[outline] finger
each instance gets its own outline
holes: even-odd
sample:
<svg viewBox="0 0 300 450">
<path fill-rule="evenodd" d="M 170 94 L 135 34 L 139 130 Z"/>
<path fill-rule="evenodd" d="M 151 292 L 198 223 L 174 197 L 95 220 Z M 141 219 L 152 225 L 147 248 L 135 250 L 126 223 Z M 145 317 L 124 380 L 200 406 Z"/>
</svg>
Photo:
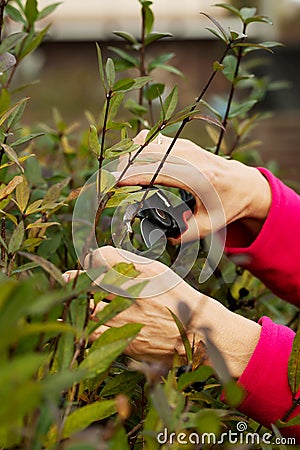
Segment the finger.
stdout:
<svg viewBox="0 0 300 450">
<path fill-rule="evenodd" d="M 68 283 L 69 282 L 80 275 L 81 273 L 85 273 L 84 272 L 83 270 L 69 270 L 71 271 L 66 271 L 66 272 L 62 274 L 63 279 Z"/>
<path fill-rule="evenodd" d="M 184 180 L 191 180 L 191 176 L 188 173 L 188 167 L 170 162 L 166 162 L 160 170 L 155 180 L 155 184 L 183 189 L 193 192 L 193 186 L 188 186 Z M 118 184 L 121 185 L 137 185 L 148 186 L 154 175 L 158 170 L 160 162 L 160 157 L 156 161 L 142 165 L 136 164 L 132 165 L 126 172 Z"/>
<path fill-rule="evenodd" d="M 203 237 L 210 232 L 208 231 L 210 230 L 205 229 L 203 225 L 201 220 L 198 220 L 198 217 L 192 215 L 187 219 L 186 224 L 186 229 L 179 237 L 175 238 L 169 238 L 168 240 L 171 245 L 175 245 L 182 244 L 189 242 L 194 241 L 199 239 L 199 237 Z"/>
<path fill-rule="evenodd" d="M 122 262 L 131 263 L 137 264 L 141 266 L 144 265 L 148 265 L 149 263 L 162 264 L 158 262 L 154 262 L 144 257 L 130 252 L 126 250 L 117 248 L 110 246 L 105 246 L 95 250 L 86 257 L 85 264 L 90 264 L 91 267 L 97 267 L 102 266 L 111 267 L 118 263 Z"/>
<path fill-rule="evenodd" d="M 118 278 L 122 280 L 122 289 L 127 289 L 128 295 L 126 296 L 136 298 L 136 294 L 131 295 L 128 291 L 129 287 L 138 284 L 142 281 L 147 282 L 138 295 L 139 298 L 153 298 L 159 296 L 178 285 L 184 283 L 178 275 L 159 261 L 154 261 L 139 255 L 127 251 L 122 249 L 113 248 L 108 246 L 99 248 L 87 256 L 87 264 L 91 264 L 86 269 L 95 268 L 101 266 L 116 270 L 113 268 L 117 263 L 124 262 L 128 264 L 134 264 L 135 268 L 139 272 L 137 276 L 133 276 L 129 273 L 123 275 L 118 272 Z M 110 286 L 110 291 L 118 295 L 117 291 Z M 95 282 L 101 287 L 101 283 L 96 280 Z M 102 288 L 107 289 L 107 285 Z"/>
<path fill-rule="evenodd" d="M 110 329 L 110 327 L 105 325 L 101 325 L 89 336 L 89 340 L 92 342 L 99 338 L 103 333 L 109 329 Z"/>
<path fill-rule="evenodd" d="M 143 130 L 142 130 L 137 134 L 133 140 L 136 144 L 143 145 L 145 142 L 149 132 L 149 130 L 145 129 Z M 157 143 L 158 144 L 162 142 L 162 140 L 161 138 L 163 137 L 165 142 L 170 143 L 172 140 L 173 139 L 169 137 L 161 134 L 159 133 L 157 137 L 149 144 L 147 145 L 153 145 L 153 143 Z"/>
</svg>

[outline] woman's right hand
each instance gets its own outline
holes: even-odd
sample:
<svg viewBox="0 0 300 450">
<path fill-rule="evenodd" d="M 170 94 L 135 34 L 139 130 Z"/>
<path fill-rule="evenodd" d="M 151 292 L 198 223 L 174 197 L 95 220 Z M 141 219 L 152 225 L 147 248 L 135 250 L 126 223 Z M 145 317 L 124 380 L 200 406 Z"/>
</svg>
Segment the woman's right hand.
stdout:
<svg viewBox="0 0 300 450">
<path fill-rule="evenodd" d="M 193 216 L 187 220 L 188 227 L 181 237 L 169 240 L 174 244 L 194 240 L 214 232 L 235 221 L 243 219 L 259 230 L 268 213 L 271 202 L 271 192 L 267 179 L 255 168 L 246 166 L 240 162 L 223 158 L 207 151 L 187 139 L 178 139 L 155 181 L 158 185 L 181 188 L 190 192 L 194 195 L 196 202 Z M 172 142 L 172 138 L 160 134 L 159 138 L 148 144 L 127 171 L 119 184 L 124 185 L 140 185 L 147 186 L 156 172 L 158 165 Z M 135 143 L 142 145 L 146 138 L 148 131 L 143 129 L 134 139 Z M 122 171 L 129 159 L 122 157 L 120 162 L 118 170 Z"/>
</svg>

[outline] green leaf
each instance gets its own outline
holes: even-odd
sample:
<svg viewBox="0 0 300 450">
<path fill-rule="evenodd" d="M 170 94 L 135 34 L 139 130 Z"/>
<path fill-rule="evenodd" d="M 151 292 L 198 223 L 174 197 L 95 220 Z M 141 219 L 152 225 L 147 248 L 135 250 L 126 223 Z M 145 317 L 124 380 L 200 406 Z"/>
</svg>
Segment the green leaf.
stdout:
<svg viewBox="0 0 300 450">
<path fill-rule="evenodd" d="M 113 86 L 115 82 L 115 68 L 113 60 L 110 58 L 108 58 L 106 64 L 105 70 L 107 82 L 110 89 L 112 89 Z"/>
<path fill-rule="evenodd" d="M 132 279 L 137 277 L 138 276 L 140 272 L 136 269 L 133 263 L 129 263 L 122 262 L 115 264 L 112 269 L 109 270 L 105 275 L 102 281 L 103 283 L 116 285 L 116 286 L 120 287 L 124 282 L 129 281 L 128 279 Z"/>
<path fill-rule="evenodd" d="M 138 43 L 137 39 L 131 34 L 127 32 L 121 31 L 114 31 L 113 34 L 120 37 L 125 40 L 131 44 L 135 44 Z"/>
<path fill-rule="evenodd" d="M 270 25 L 274 24 L 273 23 L 272 21 L 269 17 L 265 16 L 264 16 L 260 15 L 262 16 L 257 16 L 251 17 L 245 20 L 245 23 L 248 24 L 255 22 L 259 22 L 266 23 Z"/>
<path fill-rule="evenodd" d="M 24 223 L 22 220 L 14 230 L 8 245 L 8 252 L 9 254 L 13 254 L 17 252 L 20 248 L 22 244 L 24 237 L 25 232 L 24 229 Z"/>
<path fill-rule="evenodd" d="M 0 94 L 0 117 L 3 112 L 5 112 L 10 107 L 11 103 L 11 95 L 8 89 L 7 89 L 3 87 Z M 3 140 L 3 137 L 1 137 L 1 140 Z"/>
<path fill-rule="evenodd" d="M 300 331 L 297 331 L 297 332 L 294 339 L 291 353 L 288 364 L 288 377 L 289 385 L 293 395 L 294 396 L 296 395 L 299 389 L 300 385 Z"/>
<path fill-rule="evenodd" d="M 122 92 L 117 92 L 119 93 L 115 93 L 110 102 L 109 109 L 109 117 L 108 124 L 115 118 L 124 99 L 125 94 Z M 109 128 L 109 125 L 107 125 L 107 128 Z"/>
<path fill-rule="evenodd" d="M 30 189 L 26 178 L 23 175 L 23 182 L 17 185 L 16 190 L 16 201 L 21 213 L 24 213 L 28 203 L 30 195 Z"/>
<path fill-rule="evenodd" d="M 222 36 L 222 40 L 227 43 L 228 41 L 229 43 L 229 38 L 228 34 L 224 29 L 220 23 L 213 17 L 206 13 L 202 12 L 201 14 L 208 18 L 212 23 L 216 26 L 220 33 L 220 36 Z"/>
<path fill-rule="evenodd" d="M 2 54 L 11 50 L 15 48 L 15 47 L 19 42 L 19 41 L 23 40 L 26 35 L 24 32 L 19 32 L 11 34 L 2 40 L 0 47 L 0 54 Z"/>
<path fill-rule="evenodd" d="M 0 119 L 0 126 L 2 126 L 5 121 L 12 115 L 13 115 L 16 110 L 19 110 L 20 106 L 28 101 L 29 97 L 25 97 L 27 98 L 23 98 L 10 108 L 1 114 Z"/>
<path fill-rule="evenodd" d="M 223 8 L 229 11 L 233 14 L 241 18 L 241 15 L 239 9 L 229 4 L 225 3 L 216 3 L 215 6 Z"/>
<path fill-rule="evenodd" d="M 86 370 L 88 378 L 92 378 L 97 376 L 102 375 L 107 371 L 115 359 L 125 350 L 129 343 L 131 339 L 122 339 L 102 346 L 93 351 L 89 352 L 86 357 L 80 365 L 79 368 L 83 370 Z"/>
<path fill-rule="evenodd" d="M 0 143 L 0 145 L 3 149 L 8 158 L 9 159 L 15 163 L 23 174 L 24 170 L 19 161 L 18 156 L 15 151 L 12 147 L 6 144 L 2 143 Z"/>
<path fill-rule="evenodd" d="M 88 141 L 89 145 L 89 149 L 97 156 L 99 156 L 101 148 L 99 141 L 97 128 L 93 125 L 91 124 L 89 128 Z"/>
<path fill-rule="evenodd" d="M 32 133 L 18 139 L 11 144 L 12 147 L 17 147 L 15 146 L 21 145 L 30 141 L 36 138 L 44 135 L 44 133 Z M 19 161 L 23 160 L 21 159 L 23 158 L 19 158 Z M 32 154 L 31 156 L 33 156 Z"/>
<path fill-rule="evenodd" d="M 147 85 L 144 91 L 144 96 L 146 100 L 151 101 L 159 97 L 163 94 L 165 87 L 166 86 L 162 83 L 153 83 Z"/>
<path fill-rule="evenodd" d="M 142 7 L 143 13 L 144 13 L 145 25 L 146 34 L 149 34 L 152 30 L 153 25 L 154 21 L 154 15 L 150 7 L 151 3 L 149 2 L 145 2 Z"/>
<path fill-rule="evenodd" d="M 94 422 L 102 420 L 116 413 L 117 410 L 115 400 L 102 400 L 95 402 L 77 409 L 68 416 L 65 421 L 62 433 L 62 438 L 66 439 L 74 434 L 87 428 Z"/>
<path fill-rule="evenodd" d="M 62 286 L 65 286 L 65 282 L 60 271 L 54 264 L 40 256 L 37 255 L 24 252 L 19 252 L 20 255 L 36 263 L 42 268 L 51 276 Z"/>
<path fill-rule="evenodd" d="M 13 128 L 18 122 L 22 116 L 24 112 L 27 102 L 29 99 L 29 97 L 22 99 L 24 101 L 19 102 L 15 105 L 16 107 L 12 112 L 8 119 L 7 125 L 9 130 L 10 129 Z"/>
<path fill-rule="evenodd" d="M 98 68 L 100 76 L 101 81 L 104 88 L 106 91 L 106 86 L 104 73 L 103 64 L 102 55 L 100 46 L 96 43 L 97 54 L 98 60 Z"/>
<path fill-rule="evenodd" d="M 188 387 L 190 385 L 196 382 L 205 381 L 209 376 L 213 375 L 213 370 L 211 367 L 207 366 L 203 366 L 199 367 L 195 370 L 190 372 L 184 373 L 180 376 L 177 384 L 177 388 L 182 391 Z"/>
<path fill-rule="evenodd" d="M 241 103 L 236 104 L 232 104 L 228 118 L 231 119 L 238 116 L 242 116 L 241 117 L 249 111 L 257 102 L 257 100 L 248 100 L 248 101 Z"/>
<path fill-rule="evenodd" d="M 240 14 L 243 21 L 245 22 L 250 18 L 254 18 L 256 14 L 257 10 L 255 7 L 244 7 L 240 9 Z"/>
<path fill-rule="evenodd" d="M 152 32 L 146 36 L 144 43 L 146 47 L 147 46 L 152 43 L 156 41 L 165 38 L 174 36 L 170 33 Z"/>
<path fill-rule="evenodd" d="M 225 42 L 227 42 L 224 37 L 222 33 L 221 33 L 217 30 L 213 28 L 209 27 L 205 27 L 206 31 L 207 30 L 211 33 L 216 37 L 221 40 Z"/>
<path fill-rule="evenodd" d="M 112 158 L 127 153 L 132 152 L 138 149 L 140 145 L 134 144 L 134 143 L 131 139 L 127 138 L 126 138 L 114 145 L 105 150 L 105 157 L 108 158 Z"/>
<path fill-rule="evenodd" d="M 110 46 L 111 47 L 107 47 L 116 54 L 123 59 L 132 67 L 136 67 L 138 68 L 140 64 L 138 59 L 134 57 L 127 52 L 119 48 Z"/>
<path fill-rule="evenodd" d="M 33 25 L 34 23 L 37 19 L 38 15 L 37 0 L 28 0 L 26 1 L 25 10 L 25 14 L 29 25 Z"/>
<path fill-rule="evenodd" d="M 132 90 L 140 89 L 141 88 L 145 86 L 152 78 L 148 76 L 144 76 L 142 77 L 138 77 L 134 79 L 134 84 L 131 89 Z"/>
<path fill-rule="evenodd" d="M 234 80 L 235 72 L 236 71 L 237 59 L 234 55 L 227 55 L 224 59 L 222 64 L 223 64 L 224 67 L 223 72 L 224 76 L 231 82 L 235 81 Z"/>
<path fill-rule="evenodd" d="M 224 391 L 226 399 L 226 401 L 230 406 L 234 407 L 238 407 L 242 402 L 244 398 L 245 394 L 243 388 L 239 385 L 237 384 L 236 380 L 233 380 L 233 379 L 224 384 Z"/>
<path fill-rule="evenodd" d="M 124 206 L 129 205 L 138 202 L 142 200 L 144 193 L 143 191 L 135 192 L 134 192 L 129 195 L 128 191 L 124 193 L 119 193 L 118 190 L 113 196 L 107 203 L 108 208 L 120 206 L 121 203 L 123 207 Z"/>
<path fill-rule="evenodd" d="M 115 83 L 113 87 L 113 91 L 120 91 L 127 92 L 134 84 L 134 79 L 130 78 L 123 78 Z"/>
<path fill-rule="evenodd" d="M 110 328 L 100 335 L 100 337 L 94 341 L 91 347 L 90 351 L 94 351 L 99 348 L 110 343 L 124 339 L 134 339 L 143 327 L 142 324 L 135 323 L 131 323 L 118 327 L 114 327 Z"/>
<path fill-rule="evenodd" d="M 164 102 L 161 113 L 160 118 L 162 120 L 168 121 L 171 117 L 175 110 L 178 102 L 178 88 L 176 85 L 172 90 L 170 94 L 169 94 Z"/>
<path fill-rule="evenodd" d="M 71 178 L 69 177 L 51 186 L 46 193 L 43 200 L 42 205 L 46 205 L 50 203 L 53 203 L 59 200 L 62 191 L 69 183 Z"/>
<path fill-rule="evenodd" d="M 172 317 L 175 322 L 181 337 L 185 350 L 188 363 L 191 363 L 192 361 L 193 356 L 191 344 L 188 338 L 182 322 L 172 311 L 172 310 L 168 308 L 169 311 Z"/>
<path fill-rule="evenodd" d="M 88 334 L 92 333 L 95 329 L 97 329 L 100 325 L 104 324 L 110 320 L 118 314 L 123 311 L 130 307 L 132 305 L 133 301 L 127 298 L 119 297 L 114 298 L 111 302 L 107 304 L 108 305 L 96 315 L 98 321 L 95 325 L 95 323 L 90 323 L 88 329 Z"/>
<path fill-rule="evenodd" d="M 208 433 L 208 435 L 211 433 L 215 435 L 219 435 L 220 431 L 220 419 L 215 411 L 210 409 L 203 409 L 197 416 L 197 428 L 198 432 L 203 433 Z"/>
<path fill-rule="evenodd" d="M 22 51 L 19 57 L 20 60 L 24 58 L 24 57 L 38 48 L 42 42 L 43 39 L 47 33 L 51 25 L 52 24 L 49 24 L 43 29 L 38 33 L 35 35 L 31 33 L 30 32 L 25 40 L 24 46 L 22 47 Z"/>
<path fill-rule="evenodd" d="M 151 61 L 149 62 L 148 67 L 148 72 L 150 72 L 159 65 L 162 64 L 164 64 L 170 61 L 175 55 L 175 53 L 173 52 L 168 52 L 170 53 L 165 53 L 157 56 Z"/>
<path fill-rule="evenodd" d="M 173 66 L 165 64 L 158 64 L 154 67 L 172 73 L 181 77 L 184 78 L 184 75 L 180 70 Z"/>
<path fill-rule="evenodd" d="M 109 379 L 100 393 L 101 397 L 105 397 L 115 395 L 119 393 L 132 394 L 130 393 L 134 391 L 138 384 L 140 382 L 145 378 L 141 373 L 137 372 L 125 371 Z"/>
<path fill-rule="evenodd" d="M 213 63 L 213 67 L 214 71 L 223 71 L 225 66 L 218 61 L 216 61 Z"/>
<path fill-rule="evenodd" d="M 11 5 L 12 4 L 7 4 L 5 7 L 5 14 L 6 14 L 14 21 L 25 25 L 26 24 L 26 20 L 25 19 L 19 10 Z"/>
<path fill-rule="evenodd" d="M 37 20 L 41 20 L 48 16 L 49 15 L 53 12 L 54 12 L 57 7 L 61 4 L 63 3 L 61 2 L 57 2 L 59 3 L 53 3 L 49 5 L 44 8 L 38 13 Z"/>
</svg>

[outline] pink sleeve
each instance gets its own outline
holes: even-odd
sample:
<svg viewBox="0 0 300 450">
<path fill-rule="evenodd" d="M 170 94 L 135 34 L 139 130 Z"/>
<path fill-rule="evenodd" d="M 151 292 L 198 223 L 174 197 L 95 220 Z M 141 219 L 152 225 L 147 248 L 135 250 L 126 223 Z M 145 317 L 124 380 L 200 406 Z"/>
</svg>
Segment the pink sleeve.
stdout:
<svg viewBox="0 0 300 450">
<path fill-rule="evenodd" d="M 263 317 L 260 321 L 262 326 L 262 330 L 259 342 L 244 372 L 239 380 L 239 384 L 244 387 L 246 393 L 246 397 L 239 409 L 239 410 L 265 426 L 270 428 L 270 424 L 275 423 L 277 419 L 282 419 L 292 405 L 292 393 L 288 383 L 288 375 L 287 373 L 288 361 L 292 347 L 294 336 L 294 332 L 285 326 L 275 324 L 268 317 Z M 286 436 L 292 436 L 296 438 L 297 442 L 300 442 L 300 426 L 280 428 L 281 433 Z M 299 405 L 289 417 L 289 419 L 300 414 L 300 407 Z"/>
<path fill-rule="evenodd" d="M 291 189 L 286 186 L 266 169 L 260 168 L 260 172 L 267 178 L 270 184 L 272 192 L 272 205 L 267 218 L 259 234 L 252 244 L 248 247 L 243 248 L 235 246 L 235 242 L 238 242 L 241 231 L 238 226 L 233 227 L 229 226 L 228 230 L 226 251 L 227 255 L 239 264 L 249 270 L 277 295 L 282 298 L 287 300 L 291 303 L 300 305 L 300 197 Z"/>
<path fill-rule="evenodd" d="M 238 263 L 249 270 L 260 279 L 275 293 L 282 298 L 300 306 L 300 197 L 292 190 L 286 186 L 266 169 L 260 168 L 260 172 L 268 179 L 272 193 L 272 205 L 267 218 L 258 236 L 250 246 L 245 248 L 238 247 L 237 242 L 243 242 L 243 229 L 238 225 L 228 227 L 227 248 L 227 254 Z M 288 381 L 288 363 L 295 333 L 287 327 L 273 323 L 269 318 L 265 317 L 260 320 L 262 327 L 260 339 L 252 356 L 246 368 L 239 381 L 246 391 L 246 397 L 239 409 L 246 414 L 268 427 L 277 420 L 283 418 L 292 405 L 292 394 Z M 297 441 L 300 442 L 300 426 L 280 429 L 283 435 L 296 437 Z M 288 417 L 291 418 L 300 414 L 300 406 Z"/>
</svg>

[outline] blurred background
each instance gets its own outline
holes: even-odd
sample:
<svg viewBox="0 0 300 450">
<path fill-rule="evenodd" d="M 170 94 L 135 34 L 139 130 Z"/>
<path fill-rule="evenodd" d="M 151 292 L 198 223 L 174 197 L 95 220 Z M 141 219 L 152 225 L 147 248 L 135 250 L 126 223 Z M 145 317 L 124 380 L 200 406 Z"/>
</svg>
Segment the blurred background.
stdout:
<svg viewBox="0 0 300 450">
<path fill-rule="evenodd" d="M 105 58 L 112 55 L 108 49 L 110 45 L 125 45 L 111 33 L 117 30 L 127 31 L 138 37 L 140 32 L 140 5 L 138 0 L 63 0 L 51 17 L 52 26 L 49 36 L 42 46 L 21 69 L 19 75 L 23 81 L 36 79 L 40 82 L 28 89 L 28 95 L 32 97 L 25 120 L 51 123 L 52 111 L 56 107 L 67 122 L 77 121 L 84 129 L 89 125 L 84 112 L 88 110 L 97 115 L 101 110 L 103 95 L 99 79 L 95 41 L 100 44 Z M 274 40 L 282 42 L 285 46 L 276 48 L 273 55 L 267 52 L 259 52 L 265 63 L 260 74 L 275 80 L 288 82 L 288 88 L 269 92 L 260 107 L 272 112 L 272 117 L 261 122 L 256 132 L 256 138 L 262 141 L 260 151 L 263 164 L 275 160 L 280 166 L 280 176 L 295 187 L 298 183 L 300 171 L 299 144 L 300 138 L 300 88 L 298 79 L 300 68 L 300 0 L 251 0 L 253 1 L 231 0 L 234 7 L 255 6 L 260 14 L 269 15 L 274 25 L 254 24 L 248 28 L 255 42 Z M 220 43 L 204 28 L 211 25 L 205 16 L 199 14 L 201 10 L 217 18 L 225 29 L 229 27 L 234 30 L 240 25 L 224 10 L 213 6 L 217 1 L 203 0 L 153 0 L 153 9 L 156 17 L 154 31 L 171 32 L 173 37 L 154 43 L 151 50 L 154 54 L 160 52 L 174 52 L 175 56 L 171 63 L 185 73 L 187 79 L 182 79 L 176 75 L 158 71 L 155 77 L 170 86 L 178 83 L 180 103 L 184 106 L 192 102 L 199 93 L 211 72 L 213 63 L 220 55 L 222 51 Z M 188 128 L 184 135 L 202 143 L 194 127 L 191 133 Z M 223 82 L 220 78 L 213 86 L 214 93 L 222 92 L 224 88 Z M 54 2 L 47 0 L 39 0 L 39 4 L 44 7 Z"/>
</svg>

